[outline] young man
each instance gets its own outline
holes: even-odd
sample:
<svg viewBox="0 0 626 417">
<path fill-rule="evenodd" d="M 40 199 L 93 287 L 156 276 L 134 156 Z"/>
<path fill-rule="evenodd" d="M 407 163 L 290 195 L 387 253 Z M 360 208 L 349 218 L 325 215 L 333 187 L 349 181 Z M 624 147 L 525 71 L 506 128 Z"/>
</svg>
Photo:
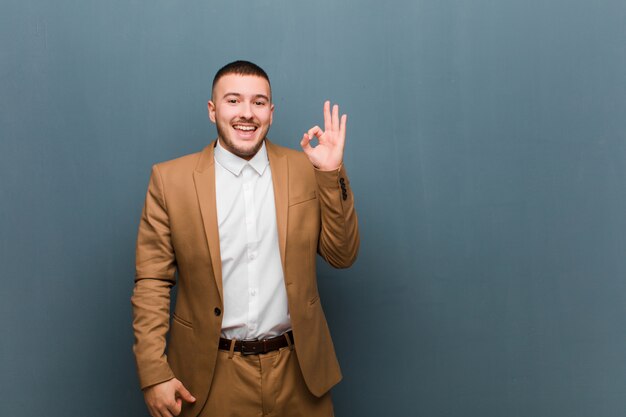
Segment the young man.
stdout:
<svg viewBox="0 0 626 417">
<path fill-rule="evenodd" d="M 356 260 L 359 244 L 357 219 L 348 178 L 342 164 L 347 116 L 339 117 L 339 107 L 324 103 L 324 130 L 316 125 L 304 134 L 300 143 L 303 153 L 273 144 L 265 138 L 272 122 L 274 108 L 268 76 L 261 68 L 247 61 L 235 61 L 218 70 L 213 81 L 212 97 L 208 104 L 209 119 L 217 125 L 218 139 L 200 152 L 154 165 L 138 232 L 135 287 L 132 299 L 134 316 L 135 352 L 140 382 L 149 411 L 153 417 L 186 416 L 333 416 L 329 389 L 342 378 L 320 301 L 316 282 L 315 257 L 317 252 L 334 267 L 346 268 Z M 175 310 L 170 318 L 170 288 L 177 282 L 178 290 Z M 309 144 L 316 137 L 317 146 Z"/>
</svg>

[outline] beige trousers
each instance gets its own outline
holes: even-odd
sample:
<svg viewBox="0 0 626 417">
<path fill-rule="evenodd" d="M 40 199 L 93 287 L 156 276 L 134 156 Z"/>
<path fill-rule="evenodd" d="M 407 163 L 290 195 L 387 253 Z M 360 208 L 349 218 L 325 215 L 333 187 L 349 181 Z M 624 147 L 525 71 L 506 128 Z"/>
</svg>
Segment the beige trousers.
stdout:
<svg viewBox="0 0 626 417">
<path fill-rule="evenodd" d="M 213 380 L 207 402 L 200 413 L 200 417 L 334 417 L 330 392 L 319 398 L 310 393 L 303 378 L 298 362 L 295 349 L 285 347 L 280 350 L 258 355 L 243 355 L 237 352 L 219 351 Z"/>
</svg>

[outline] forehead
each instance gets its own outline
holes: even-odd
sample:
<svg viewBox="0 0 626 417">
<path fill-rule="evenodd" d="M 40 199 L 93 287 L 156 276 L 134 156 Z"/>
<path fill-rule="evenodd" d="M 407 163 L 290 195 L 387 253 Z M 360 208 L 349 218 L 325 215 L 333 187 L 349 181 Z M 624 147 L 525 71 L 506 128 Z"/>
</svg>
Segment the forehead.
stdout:
<svg viewBox="0 0 626 417">
<path fill-rule="evenodd" d="M 265 78 L 251 75 L 227 74 L 220 78 L 215 85 L 213 93 L 218 97 L 231 93 L 243 95 L 248 95 L 252 96 L 259 95 L 263 95 L 270 97 L 271 92 L 269 83 Z"/>
</svg>

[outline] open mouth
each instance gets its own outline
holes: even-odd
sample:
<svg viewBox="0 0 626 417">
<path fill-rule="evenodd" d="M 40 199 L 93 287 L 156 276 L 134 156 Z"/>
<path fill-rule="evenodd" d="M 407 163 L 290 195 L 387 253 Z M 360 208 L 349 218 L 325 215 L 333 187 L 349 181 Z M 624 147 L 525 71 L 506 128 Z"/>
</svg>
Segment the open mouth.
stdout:
<svg viewBox="0 0 626 417">
<path fill-rule="evenodd" d="M 233 124 L 232 126 L 234 130 L 236 130 L 239 135 L 244 136 L 250 136 L 254 134 L 258 127 L 254 125 L 244 124 Z"/>
</svg>

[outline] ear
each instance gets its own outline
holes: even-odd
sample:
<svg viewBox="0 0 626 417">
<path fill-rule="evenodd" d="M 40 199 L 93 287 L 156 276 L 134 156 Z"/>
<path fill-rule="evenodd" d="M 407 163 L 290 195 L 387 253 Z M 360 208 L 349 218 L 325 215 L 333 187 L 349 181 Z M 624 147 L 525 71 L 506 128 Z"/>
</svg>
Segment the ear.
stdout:
<svg viewBox="0 0 626 417">
<path fill-rule="evenodd" d="M 215 104 L 210 100 L 209 99 L 207 107 L 208 109 L 208 116 L 212 123 L 216 123 L 215 106 Z"/>
<path fill-rule="evenodd" d="M 272 102 L 270 109 L 270 121 L 269 123 L 271 126 L 273 119 L 274 105 Z"/>
</svg>

